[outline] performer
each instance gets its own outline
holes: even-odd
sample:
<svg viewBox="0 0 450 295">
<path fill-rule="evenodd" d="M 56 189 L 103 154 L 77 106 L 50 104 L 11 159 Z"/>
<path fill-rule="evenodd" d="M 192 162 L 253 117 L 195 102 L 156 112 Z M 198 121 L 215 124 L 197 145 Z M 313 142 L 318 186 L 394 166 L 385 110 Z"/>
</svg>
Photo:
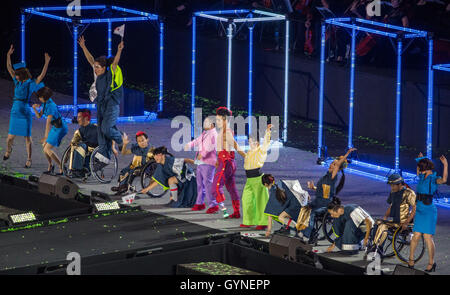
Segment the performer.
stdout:
<svg viewBox="0 0 450 295">
<path fill-rule="evenodd" d="M 128 155 L 133 154 L 133 160 L 128 166 L 121 170 L 118 181 L 118 186 L 112 187 L 111 190 L 117 192 L 118 195 L 125 193 L 129 190 L 129 184 L 131 184 L 136 176 L 135 173 L 137 171 L 145 165 L 153 156 L 150 149 L 148 139 L 148 135 L 142 131 L 138 131 L 136 134 L 136 143 L 132 145 L 131 149 L 127 149 L 127 145 L 129 144 L 128 136 L 124 133 L 123 140 L 122 155 Z"/>
<path fill-rule="evenodd" d="M 41 118 L 43 116 L 47 117 L 45 131 L 45 135 L 41 142 L 43 146 L 43 150 L 48 162 L 48 168 L 47 173 L 53 173 L 54 169 L 53 160 L 59 167 L 59 173 L 55 175 L 62 175 L 63 171 L 62 164 L 57 154 L 53 151 L 53 147 L 59 147 L 62 139 L 68 132 L 68 128 L 66 123 L 62 118 L 57 106 L 51 98 L 53 95 L 53 91 L 41 83 L 35 88 L 37 89 L 36 93 L 40 101 L 44 104 L 39 113 L 38 109 L 41 105 L 35 104 L 32 106 L 37 118 Z"/>
<path fill-rule="evenodd" d="M 41 74 L 33 81 L 31 75 L 24 62 L 12 65 L 11 60 L 11 56 L 15 50 L 12 44 L 7 54 L 7 69 L 15 84 L 13 103 L 11 110 L 6 152 L 4 155 L 3 160 L 8 160 L 12 152 L 13 143 L 16 136 L 21 136 L 25 137 L 27 154 L 27 160 L 24 168 L 30 168 L 32 164 L 32 140 L 31 136 L 32 120 L 32 114 L 29 108 L 29 102 L 32 94 L 35 90 L 36 85 L 40 83 L 44 78 L 46 74 L 50 60 L 50 56 L 45 52 L 45 62 Z"/>
<path fill-rule="evenodd" d="M 316 197 L 309 205 L 304 207 L 302 214 L 309 215 L 309 226 L 302 231 L 302 235 L 307 238 L 312 242 L 314 240 L 311 235 L 314 223 L 314 218 L 316 214 L 324 213 L 328 204 L 331 202 L 332 198 L 336 196 L 342 189 L 345 183 L 345 178 L 344 169 L 348 166 L 347 159 L 351 152 L 357 150 L 354 148 L 350 148 L 344 156 L 339 157 L 331 163 L 325 176 L 319 179 L 316 187 L 312 181 L 308 181 L 308 188 L 314 190 L 316 193 Z M 337 175 L 340 170 L 342 174 L 339 183 L 336 188 Z"/>
<path fill-rule="evenodd" d="M 290 234 L 297 235 L 298 233 L 297 228 L 306 222 L 305 217 L 301 213 L 302 203 L 306 204 L 309 198 L 309 194 L 305 191 L 301 189 L 297 180 L 293 181 L 284 180 L 275 182 L 275 178 L 269 174 L 264 174 L 261 179 L 263 184 L 268 190 L 269 194 L 269 198 L 264 210 L 264 214 L 268 216 L 268 224 L 265 236 L 269 237 L 272 230 L 272 221 L 274 220 L 282 224 L 284 226 L 276 233 L 283 234 Z"/>
<path fill-rule="evenodd" d="M 264 210 L 269 198 L 269 194 L 267 189 L 264 185 L 262 181 L 263 174 L 260 171 L 267 157 L 267 153 L 270 143 L 270 136 L 272 125 L 268 124 L 264 138 L 264 142 L 262 146 L 260 146 L 258 138 L 249 137 L 250 150 L 246 153 L 240 152 L 244 159 L 244 167 L 247 178 L 242 196 L 242 211 L 243 221 L 240 227 L 247 227 L 256 225 L 256 230 L 265 230 L 269 221 L 264 214 Z"/>
<path fill-rule="evenodd" d="M 223 218 L 240 218 L 240 199 L 236 188 L 235 179 L 236 164 L 235 163 L 235 153 L 231 149 L 234 147 L 238 152 L 241 150 L 234 139 L 232 130 L 229 128 L 228 123 L 229 118 L 233 113 L 225 107 L 219 107 L 216 111 L 216 125 L 218 129 L 217 145 L 218 159 L 216 163 L 216 170 L 213 182 L 213 196 L 216 200 L 221 208 L 223 214 Z M 225 198 L 223 191 L 223 187 L 224 183 L 231 196 L 234 211 L 233 214 L 229 215 L 224 204 Z"/>
<path fill-rule="evenodd" d="M 208 203 L 208 209 L 206 213 L 210 214 L 218 211 L 218 205 L 215 199 L 212 195 L 212 186 L 215 170 L 215 166 L 217 159 L 216 150 L 217 132 L 214 123 L 207 117 L 204 122 L 204 132 L 194 140 L 185 145 L 185 150 L 187 151 L 195 147 L 198 151 L 195 158 L 195 164 L 198 164 L 196 176 L 197 184 L 197 198 L 196 203 L 192 209 L 192 211 L 199 211 L 205 209 L 205 202 L 204 204 L 205 196 Z"/>
<path fill-rule="evenodd" d="M 119 145 L 119 150 L 122 143 L 122 135 L 115 125 L 120 112 L 119 104 L 123 96 L 123 78 L 121 69 L 118 65 L 124 46 L 123 40 L 118 46 L 118 50 L 113 60 L 108 59 L 104 56 L 94 59 L 85 45 L 84 35 L 79 38 L 79 43 L 88 61 L 94 69 L 94 74 L 96 78 L 95 83 L 95 89 L 90 90 L 91 99 L 93 98 L 97 105 L 98 142 L 99 146 L 99 153 L 96 154 L 96 157 L 99 162 L 94 169 L 99 170 L 109 164 L 112 150 L 113 140 Z"/>
<path fill-rule="evenodd" d="M 71 156 L 69 165 L 69 169 L 72 171 L 71 175 L 75 178 L 84 178 L 86 174 L 89 173 L 89 157 L 86 156 L 92 153 L 94 149 L 98 146 L 98 138 L 97 129 L 98 129 L 96 124 L 91 123 L 91 111 L 88 109 L 78 109 L 77 118 L 77 122 L 80 126 L 78 130 L 76 130 L 71 141 Z"/>
<path fill-rule="evenodd" d="M 166 147 L 162 146 L 157 148 L 153 151 L 154 158 L 158 165 L 152 177 L 152 180 L 148 186 L 140 191 L 145 194 L 154 188 L 158 185 L 161 185 L 165 190 L 170 189 L 170 200 L 167 206 L 170 207 L 183 207 L 185 208 L 194 206 L 197 193 L 196 189 L 195 176 L 192 170 L 187 167 L 186 163 L 193 164 L 195 163 L 192 159 L 182 158 L 176 158 L 169 155 Z M 180 196 L 178 199 L 178 185 L 180 188 Z"/>
<path fill-rule="evenodd" d="M 417 205 L 413 230 L 414 234 L 410 246 L 410 255 L 408 265 L 410 268 L 414 268 L 414 255 L 417 244 L 423 233 L 429 256 L 429 262 L 425 270 L 428 272 L 434 272 L 436 268 L 436 264 L 434 260 L 435 250 L 435 246 L 433 238 L 435 231 L 437 219 L 437 209 L 433 201 L 433 196 L 437 189 L 437 185 L 446 183 L 448 175 L 448 164 L 447 159 L 443 156 L 439 157 L 443 165 L 443 178 L 437 176 L 436 172 L 433 172 L 434 166 L 433 162 L 425 157 L 420 153 L 418 158 L 416 158 L 417 166 L 417 173 L 419 180 L 416 188 L 417 194 Z"/>
<path fill-rule="evenodd" d="M 405 183 L 403 177 L 396 173 L 394 173 L 388 177 L 388 183 L 392 189 L 386 202 L 390 205 L 387 210 L 382 220 L 377 220 L 375 226 L 374 249 L 371 250 L 382 253 L 382 246 L 387 237 L 388 229 L 391 228 L 395 230 L 401 226 L 404 231 L 412 221 L 416 211 L 416 196 L 413 190 L 408 187 Z M 393 220 L 388 220 L 389 216 Z"/>
<path fill-rule="evenodd" d="M 334 197 L 332 201 L 328 204 L 327 209 L 328 211 L 334 219 L 332 227 L 334 232 L 337 237 L 332 245 L 328 247 L 327 252 L 331 252 L 336 246 L 347 254 L 356 254 L 360 248 L 362 239 L 363 241 L 363 247 L 367 246 L 368 241 L 372 227 L 374 222 L 370 215 L 366 211 L 356 204 L 351 204 L 343 206 L 339 198 Z"/>
</svg>

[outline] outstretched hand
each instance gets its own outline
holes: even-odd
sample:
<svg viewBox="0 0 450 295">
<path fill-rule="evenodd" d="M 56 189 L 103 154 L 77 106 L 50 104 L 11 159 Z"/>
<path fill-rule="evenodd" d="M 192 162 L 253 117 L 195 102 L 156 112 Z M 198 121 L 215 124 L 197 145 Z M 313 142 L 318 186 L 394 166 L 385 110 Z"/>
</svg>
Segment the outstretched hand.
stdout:
<svg viewBox="0 0 450 295">
<path fill-rule="evenodd" d="M 129 143 L 128 135 L 125 133 L 124 133 L 122 138 L 123 142 L 123 145 L 128 145 Z"/>
<path fill-rule="evenodd" d="M 85 46 L 85 39 L 83 35 L 78 39 L 79 46 L 80 45 L 83 49 Z"/>
<path fill-rule="evenodd" d="M 46 51 L 45 56 L 45 63 L 49 64 L 48 63 L 50 62 L 51 58 L 51 57 Z"/>
<path fill-rule="evenodd" d="M 11 43 L 10 50 L 9 48 L 7 55 L 8 53 L 8 56 L 12 55 L 14 51 L 14 47 Z"/>
<path fill-rule="evenodd" d="M 418 156 L 418 158 L 422 158 L 423 157 L 423 153 L 421 151 Z"/>
<path fill-rule="evenodd" d="M 441 155 L 440 160 L 444 166 L 448 166 L 448 163 L 446 157 L 443 155 Z"/>
</svg>

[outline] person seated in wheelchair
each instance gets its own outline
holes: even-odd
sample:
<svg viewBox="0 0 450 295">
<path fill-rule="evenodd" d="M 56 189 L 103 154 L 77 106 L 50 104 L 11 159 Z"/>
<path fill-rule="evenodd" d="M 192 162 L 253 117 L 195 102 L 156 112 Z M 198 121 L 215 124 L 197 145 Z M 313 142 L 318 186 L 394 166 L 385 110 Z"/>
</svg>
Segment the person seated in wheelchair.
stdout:
<svg viewBox="0 0 450 295">
<path fill-rule="evenodd" d="M 262 177 L 262 184 L 269 190 L 269 199 L 264 210 L 264 214 L 268 216 L 268 226 L 266 230 L 265 236 L 269 237 L 272 230 L 272 219 L 284 225 L 276 233 L 281 234 L 296 235 L 298 227 L 304 224 L 305 219 L 301 212 L 302 205 L 306 205 L 310 197 L 309 196 L 308 192 L 304 191 L 297 180 L 291 180 L 275 181 L 275 178 L 270 174 L 264 174 Z"/>
<path fill-rule="evenodd" d="M 374 223 L 373 219 L 366 211 L 356 204 L 341 205 L 341 200 L 335 196 L 332 201 L 328 204 L 327 209 L 328 212 L 334 220 L 332 227 L 334 233 L 336 237 L 333 244 L 327 248 L 327 252 L 331 252 L 337 246 L 342 252 L 342 253 L 350 255 L 357 254 L 360 249 L 367 246 L 371 230 Z M 361 248 L 361 240 L 363 242 Z"/>
<path fill-rule="evenodd" d="M 391 229 L 394 231 L 400 227 L 404 230 L 406 229 L 413 219 L 416 211 L 416 195 L 412 189 L 405 183 L 403 177 L 396 172 L 388 177 L 388 183 L 392 189 L 386 202 L 390 205 L 387 210 L 382 220 L 377 220 L 374 229 L 375 234 L 373 241 L 373 247 L 370 251 L 376 251 L 383 254 L 382 251 L 382 247 L 388 235 L 388 230 Z"/>
<path fill-rule="evenodd" d="M 81 178 L 85 177 L 85 174 L 89 172 L 89 156 L 98 145 L 98 141 L 97 126 L 96 124 L 91 123 L 91 113 L 89 109 L 79 109 L 77 114 L 76 121 L 80 127 L 75 132 L 71 141 L 71 154 L 69 168 L 71 172 L 72 177 L 77 178 Z"/>
<path fill-rule="evenodd" d="M 169 154 L 166 147 L 162 146 L 157 148 L 153 152 L 154 159 L 158 165 L 153 174 L 152 179 L 149 185 L 141 190 L 140 193 L 146 194 L 160 184 L 165 190 L 170 190 L 170 202 L 165 206 L 176 208 L 190 208 L 195 205 L 197 193 L 197 188 L 195 174 L 191 168 L 185 164 L 190 164 L 194 165 L 194 160 L 186 158 L 176 158 L 170 155 Z"/>
<path fill-rule="evenodd" d="M 121 170 L 118 180 L 118 185 L 111 188 L 112 191 L 117 192 L 117 196 L 118 195 L 125 193 L 129 190 L 134 178 L 140 173 L 140 168 L 142 168 L 153 156 L 152 150 L 149 145 L 148 135 L 142 131 L 138 131 L 135 136 L 136 138 L 136 143 L 132 144 L 131 149 L 127 149 L 127 146 L 130 142 L 126 134 L 123 135 L 123 144 L 121 152 L 122 155 L 134 155 L 131 163 Z"/>
</svg>

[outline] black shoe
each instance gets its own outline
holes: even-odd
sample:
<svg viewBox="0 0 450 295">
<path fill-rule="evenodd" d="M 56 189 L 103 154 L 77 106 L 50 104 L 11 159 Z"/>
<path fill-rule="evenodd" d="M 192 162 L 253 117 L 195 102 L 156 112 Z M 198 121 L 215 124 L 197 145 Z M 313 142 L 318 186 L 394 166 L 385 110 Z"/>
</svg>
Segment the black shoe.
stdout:
<svg viewBox="0 0 450 295">
<path fill-rule="evenodd" d="M 435 271 L 437 264 L 435 263 L 434 262 L 431 268 L 432 269 L 426 269 L 423 271 L 428 272 L 435 272 Z"/>
<path fill-rule="evenodd" d="M 54 168 L 55 168 L 53 164 L 50 169 L 51 170 L 44 171 L 43 174 L 53 175 L 54 173 Z"/>
</svg>

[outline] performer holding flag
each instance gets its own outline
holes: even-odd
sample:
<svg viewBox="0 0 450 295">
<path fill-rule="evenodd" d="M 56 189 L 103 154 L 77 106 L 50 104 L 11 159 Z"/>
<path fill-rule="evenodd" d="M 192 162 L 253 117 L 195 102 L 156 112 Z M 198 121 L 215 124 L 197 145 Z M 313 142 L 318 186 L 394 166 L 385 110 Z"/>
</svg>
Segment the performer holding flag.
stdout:
<svg viewBox="0 0 450 295">
<path fill-rule="evenodd" d="M 114 141 L 119 145 L 119 149 L 123 142 L 121 133 L 116 126 L 116 122 L 120 112 L 119 104 L 123 96 L 123 78 L 121 68 L 118 66 L 124 45 L 122 40 L 118 46 L 118 50 L 114 59 L 103 56 L 94 59 L 86 46 L 84 36 L 79 37 L 79 43 L 84 53 L 86 58 L 94 70 L 95 81 L 90 90 L 90 96 L 91 100 L 96 102 L 97 106 L 98 139 L 99 147 L 99 153 L 96 154 L 96 158 L 99 162 L 93 167 L 97 171 L 109 164 L 112 148 L 112 141 Z"/>
</svg>

